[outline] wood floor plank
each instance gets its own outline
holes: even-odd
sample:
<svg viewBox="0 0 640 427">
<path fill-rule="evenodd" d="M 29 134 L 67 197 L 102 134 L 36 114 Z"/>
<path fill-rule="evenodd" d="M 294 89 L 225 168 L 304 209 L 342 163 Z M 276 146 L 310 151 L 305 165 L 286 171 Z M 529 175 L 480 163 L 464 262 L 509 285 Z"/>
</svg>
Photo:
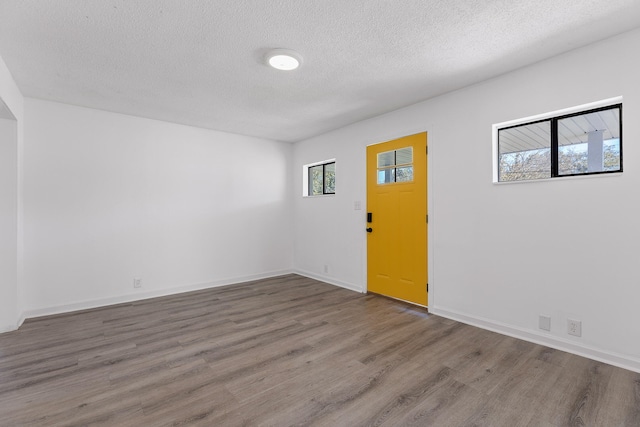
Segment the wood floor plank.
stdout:
<svg viewBox="0 0 640 427">
<path fill-rule="evenodd" d="M 0 334 L 0 426 L 293 426 L 513 426 L 532 427 L 571 426 L 640 426 L 640 374 L 435 316 L 420 308 L 378 296 L 359 294 L 294 274 L 274 278 L 29 320 L 18 331 Z"/>
</svg>

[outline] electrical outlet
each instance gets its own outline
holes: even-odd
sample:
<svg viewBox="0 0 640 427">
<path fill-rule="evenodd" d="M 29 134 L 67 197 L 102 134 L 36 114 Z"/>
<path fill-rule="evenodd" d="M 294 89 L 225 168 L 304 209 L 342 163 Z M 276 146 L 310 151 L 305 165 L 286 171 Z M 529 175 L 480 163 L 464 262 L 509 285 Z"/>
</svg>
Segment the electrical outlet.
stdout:
<svg viewBox="0 0 640 427">
<path fill-rule="evenodd" d="M 328 275 L 329 271 L 329 266 L 325 264 L 324 267 L 324 273 L 327 273 Z"/>
<path fill-rule="evenodd" d="M 569 319 L 567 319 L 567 333 L 574 336 L 581 337 L 581 321 L 577 320 Z"/>
<path fill-rule="evenodd" d="M 539 318 L 539 329 L 547 331 L 551 331 L 551 317 L 542 315 L 540 315 Z"/>
<path fill-rule="evenodd" d="M 134 288 L 140 288 L 142 287 L 142 283 L 141 278 L 134 278 L 133 283 Z"/>
</svg>

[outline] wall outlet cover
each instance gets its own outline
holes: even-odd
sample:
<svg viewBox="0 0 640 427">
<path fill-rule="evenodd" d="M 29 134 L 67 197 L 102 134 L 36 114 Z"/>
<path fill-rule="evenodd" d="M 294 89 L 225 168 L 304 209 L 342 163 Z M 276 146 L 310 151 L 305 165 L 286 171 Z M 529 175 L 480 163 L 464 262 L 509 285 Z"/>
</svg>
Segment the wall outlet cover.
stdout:
<svg viewBox="0 0 640 427">
<path fill-rule="evenodd" d="M 539 318 L 539 329 L 547 331 L 551 331 L 551 317 L 549 316 L 540 315 Z"/>
<path fill-rule="evenodd" d="M 581 321 L 572 319 L 567 319 L 567 333 L 574 336 L 581 337 Z"/>
</svg>

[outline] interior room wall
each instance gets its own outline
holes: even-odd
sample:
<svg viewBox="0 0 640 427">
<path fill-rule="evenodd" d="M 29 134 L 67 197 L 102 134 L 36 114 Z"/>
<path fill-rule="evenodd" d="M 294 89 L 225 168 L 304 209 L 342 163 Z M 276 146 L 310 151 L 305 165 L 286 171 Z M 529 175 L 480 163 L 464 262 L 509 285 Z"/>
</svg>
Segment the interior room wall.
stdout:
<svg viewBox="0 0 640 427">
<path fill-rule="evenodd" d="M 27 317 L 243 281 L 290 272 L 292 267 L 291 144 L 230 134 L 28 98 L 25 102 L 25 310 Z M 134 288 L 134 278 L 141 279 L 141 288 Z"/>
<path fill-rule="evenodd" d="M 23 132 L 23 98 L 4 61 L 0 58 L 0 120 L 0 332 L 8 331 L 16 329 L 20 322 L 21 301 L 20 301 L 22 266 L 22 158 Z"/>
<path fill-rule="evenodd" d="M 365 146 L 422 131 L 428 131 L 429 155 L 429 306 L 430 312 L 640 371 L 640 312 L 637 308 L 640 292 L 637 274 L 640 204 L 635 194 L 640 186 L 639 138 L 640 90 L 637 80 L 640 58 L 634 54 L 640 44 L 640 29 L 556 57 L 476 85 L 298 143 L 294 146 L 293 167 L 294 172 L 295 252 L 294 267 L 298 272 L 361 291 L 366 291 Z M 509 184 L 492 183 L 492 124 L 593 102 L 623 95 L 624 173 L 615 175 L 559 179 Z M 302 165 L 326 158 L 336 158 L 336 195 L 325 198 L 302 198 Z M 567 335 L 568 318 L 582 321 L 582 338 Z M 551 332 L 538 329 L 539 314 L 552 317 Z M 362 211 L 354 210 L 357 201 L 362 201 Z"/>
<path fill-rule="evenodd" d="M 17 320 L 18 292 L 17 246 L 18 238 L 18 214 L 17 203 L 18 199 L 17 142 L 17 124 L 15 120 L 0 118 L 0 332 L 15 329 Z"/>
</svg>

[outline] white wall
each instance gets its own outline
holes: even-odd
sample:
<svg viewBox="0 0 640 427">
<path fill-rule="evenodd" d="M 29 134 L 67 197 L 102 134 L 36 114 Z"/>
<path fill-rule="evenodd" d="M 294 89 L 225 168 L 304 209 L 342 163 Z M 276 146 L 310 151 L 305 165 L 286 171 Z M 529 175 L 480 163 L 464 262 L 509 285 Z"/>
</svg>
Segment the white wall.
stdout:
<svg viewBox="0 0 640 427">
<path fill-rule="evenodd" d="M 3 112 L 0 122 L 0 332 L 16 329 L 20 321 L 19 317 L 20 309 L 20 285 L 22 274 L 22 165 L 23 123 L 23 98 L 3 60 L 0 57 L 0 102 Z"/>
<path fill-rule="evenodd" d="M 15 329 L 17 321 L 18 297 L 18 268 L 17 260 L 18 222 L 17 196 L 18 188 L 17 129 L 17 124 L 15 120 L 4 119 L 0 118 L 0 332 Z"/>
<path fill-rule="evenodd" d="M 27 98 L 25 104 L 25 307 L 28 316 L 88 307 L 269 276 L 292 271 L 291 144 L 275 142 Z M 142 279 L 142 289 L 133 289 L 134 276 Z"/>
<path fill-rule="evenodd" d="M 428 131 L 430 236 L 429 261 L 430 307 L 431 312 L 584 355 L 640 371 L 640 282 L 636 268 L 640 259 L 640 203 L 637 194 L 640 183 L 640 90 L 638 82 L 640 30 L 636 30 L 470 87 L 294 145 L 295 268 L 298 272 L 362 291 L 366 290 L 365 175 L 365 146 L 424 130 Z M 492 124 L 622 95 L 623 99 L 624 173 L 620 175 L 511 184 L 492 184 Z M 300 197 L 301 165 L 326 158 L 336 158 L 338 192 L 333 198 L 307 199 Z M 583 336 L 577 339 L 566 334 L 566 318 L 581 319 Z M 549 334 L 537 328 L 539 314 L 552 315 L 552 330 Z M 353 211 L 353 202 L 363 201 L 363 211 Z M 323 264 L 331 265 L 329 274 L 323 273 Z"/>
</svg>

